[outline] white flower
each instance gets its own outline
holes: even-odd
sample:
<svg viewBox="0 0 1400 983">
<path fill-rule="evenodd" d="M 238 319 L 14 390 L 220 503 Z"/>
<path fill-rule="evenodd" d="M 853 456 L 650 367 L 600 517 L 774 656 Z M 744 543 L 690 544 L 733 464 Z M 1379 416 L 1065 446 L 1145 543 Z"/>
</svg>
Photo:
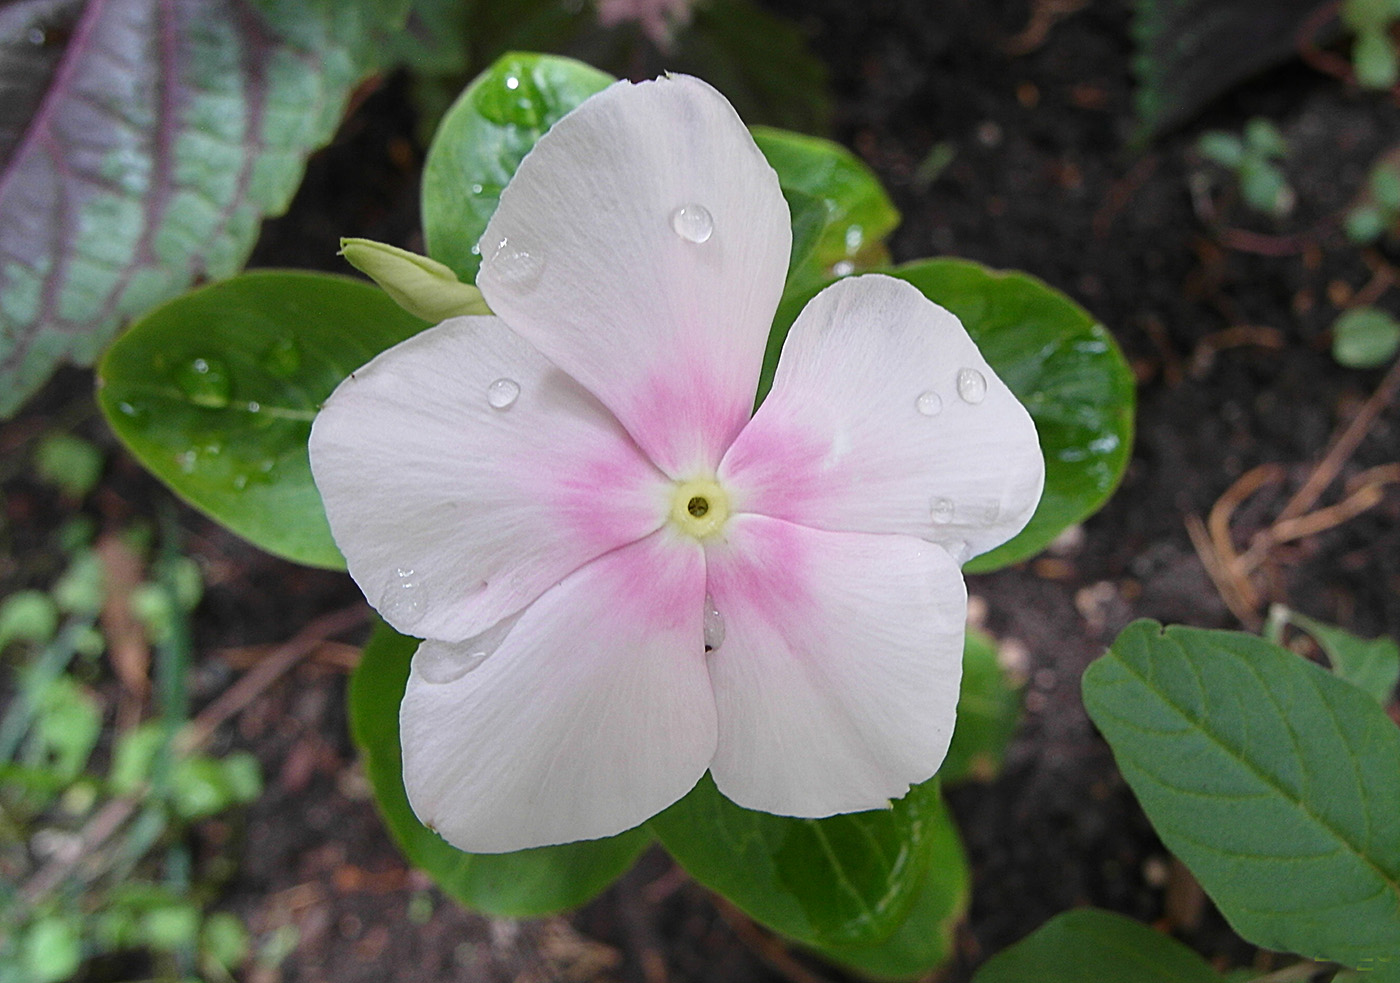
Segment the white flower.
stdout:
<svg viewBox="0 0 1400 983">
<path fill-rule="evenodd" d="M 989 367 L 955 317 L 905 282 L 877 274 L 841 280 L 812 300 L 790 330 L 770 395 L 750 420 L 758 375 L 790 253 L 789 214 L 774 173 L 725 99 L 693 77 L 610 86 L 556 124 L 521 163 L 482 239 L 481 291 L 497 316 L 453 318 L 380 355 L 336 389 L 312 429 L 311 462 L 336 540 L 356 581 L 391 626 L 426 640 L 416 652 L 400 716 L 406 790 L 418 817 L 464 851 L 495 852 L 611 835 L 641 823 L 688 792 L 708 767 L 723 794 L 744 807 L 807 818 L 880 807 L 937 771 L 950 739 L 959 687 L 966 596 L 958 563 L 1010 539 L 1029 519 L 1043 487 L 1043 463 L 1031 418 Z"/>
</svg>

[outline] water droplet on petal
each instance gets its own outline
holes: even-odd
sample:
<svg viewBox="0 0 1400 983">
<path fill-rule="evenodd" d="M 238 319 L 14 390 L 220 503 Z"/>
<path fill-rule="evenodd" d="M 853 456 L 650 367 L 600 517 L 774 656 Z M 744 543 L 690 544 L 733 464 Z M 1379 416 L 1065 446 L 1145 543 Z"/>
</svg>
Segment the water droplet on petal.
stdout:
<svg viewBox="0 0 1400 983">
<path fill-rule="evenodd" d="M 704 601 L 703 628 L 705 651 L 712 651 L 720 648 L 725 639 L 726 629 L 724 618 L 717 608 L 711 596 L 707 594 Z"/>
<path fill-rule="evenodd" d="M 498 410 L 507 409 L 515 403 L 521 391 L 518 383 L 508 378 L 499 378 L 489 385 L 487 391 L 487 399 L 490 406 Z"/>
<path fill-rule="evenodd" d="M 221 409 L 229 404 L 232 394 L 232 380 L 228 367 L 220 359 L 196 357 L 177 366 L 174 373 L 175 383 L 193 404 L 204 408 Z"/>
<path fill-rule="evenodd" d="M 938 393 L 930 390 L 919 395 L 916 400 L 916 407 L 919 413 L 928 417 L 937 416 L 941 411 L 944 403 Z"/>
<path fill-rule="evenodd" d="M 376 607 L 381 615 L 392 624 L 410 627 L 421 618 L 422 599 L 414 569 L 408 568 L 398 568 L 386 587 Z"/>
<path fill-rule="evenodd" d="M 497 651 L 519 619 L 518 615 L 508 618 L 482 633 L 463 642 L 453 643 L 425 641 L 413 656 L 412 670 L 427 682 L 437 684 L 450 683 L 476 669 Z"/>
<path fill-rule="evenodd" d="M 965 563 L 971 558 L 972 552 L 969 544 L 965 541 L 956 540 L 944 544 L 945 548 L 959 566 Z"/>
<path fill-rule="evenodd" d="M 678 236 L 691 243 L 700 244 L 710 239 L 714 230 L 714 223 L 710 212 L 702 205 L 691 203 L 677 208 L 671 215 L 671 227 Z"/>
<path fill-rule="evenodd" d="M 933 499 L 930 505 L 930 517 L 935 524 L 947 524 L 953 520 L 955 509 L 955 504 L 951 499 L 944 497 L 938 497 Z"/>
<path fill-rule="evenodd" d="M 543 261 L 541 257 L 511 244 L 507 238 L 501 238 L 488 261 L 490 272 L 506 286 L 524 288 L 532 286 L 538 281 L 543 270 Z"/>
<path fill-rule="evenodd" d="M 985 377 L 979 370 L 972 368 L 961 368 L 957 374 L 956 385 L 959 396 L 964 401 L 970 404 L 977 404 L 982 402 L 987 392 L 987 383 Z"/>
<path fill-rule="evenodd" d="M 302 361 L 301 352 L 296 342 L 290 338 L 279 338 L 262 354 L 261 364 L 269 373 L 280 378 L 290 378 L 299 371 Z"/>
</svg>

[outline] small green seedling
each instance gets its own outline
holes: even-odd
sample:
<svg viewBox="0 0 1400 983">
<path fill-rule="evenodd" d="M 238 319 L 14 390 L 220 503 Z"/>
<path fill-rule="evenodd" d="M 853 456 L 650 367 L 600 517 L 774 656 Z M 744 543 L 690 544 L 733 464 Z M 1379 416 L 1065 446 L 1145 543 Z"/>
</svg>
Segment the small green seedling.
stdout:
<svg viewBox="0 0 1400 983">
<path fill-rule="evenodd" d="M 1388 364 L 1400 349 L 1400 322 L 1380 308 L 1368 306 L 1353 308 L 1342 313 L 1332 327 L 1332 353 L 1337 362 L 1350 368 L 1377 368 Z"/>
<path fill-rule="evenodd" d="M 1282 218 L 1292 211 L 1296 203 L 1296 195 L 1277 162 L 1286 158 L 1288 151 L 1287 145 L 1277 127 L 1267 119 L 1256 117 L 1247 122 L 1241 135 L 1220 131 L 1210 131 L 1201 135 L 1196 145 L 1199 154 L 1234 174 L 1242 197 L 1250 208 L 1275 218 Z"/>
<path fill-rule="evenodd" d="M 1400 18 L 1400 0 L 1344 0 L 1340 12 L 1341 21 L 1355 36 L 1352 52 L 1352 63 L 1358 84 L 1368 89 L 1390 89 L 1400 80 L 1400 57 L 1390 33 L 1391 26 Z"/>
</svg>

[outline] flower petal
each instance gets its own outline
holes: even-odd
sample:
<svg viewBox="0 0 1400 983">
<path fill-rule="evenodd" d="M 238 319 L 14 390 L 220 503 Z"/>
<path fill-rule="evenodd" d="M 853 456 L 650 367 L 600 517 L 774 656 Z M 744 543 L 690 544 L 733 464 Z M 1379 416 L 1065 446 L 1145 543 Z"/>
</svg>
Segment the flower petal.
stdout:
<svg viewBox="0 0 1400 983">
<path fill-rule="evenodd" d="M 736 511 L 752 511 L 823 529 L 914 535 L 946 546 L 961 562 L 1007 541 L 1026 524 L 1038 503 L 1044 482 L 1044 461 L 1031 417 L 987 363 L 955 316 L 926 299 L 916 287 L 888 276 L 868 275 L 839 281 L 813 299 L 795 321 L 784 346 L 771 393 L 726 455 L 719 472 Z"/>
<path fill-rule="evenodd" d="M 599 402 L 492 316 L 451 319 L 383 353 L 339 385 L 315 420 L 310 440 L 311 466 L 336 540 L 358 585 L 384 618 L 400 632 L 456 642 L 479 633 L 537 598 L 544 590 L 595 557 L 654 532 L 665 521 L 668 485 Z"/>
<path fill-rule="evenodd" d="M 791 239 L 789 216 L 776 176 L 727 100 L 699 79 L 676 76 L 634 85 L 623 81 L 584 102 L 546 133 L 522 162 L 481 239 L 483 266 L 477 282 L 493 311 L 607 404 L 660 469 L 679 480 L 710 472 L 751 413 L 763 351 L 785 278 Z"/>
<path fill-rule="evenodd" d="M 597 559 L 539 597 L 506 632 L 496 651 L 474 659 L 475 650 L 489 645 L 425 642 L 415 655 L 400 717 L 406 791 L 418 817 L 458 848 L 472 852 L 501 852 L 611 835 L 637 825 L 683 796 L 706 770 L 716 741 L 714 706 L 701 642 L 704 570 L 701 548 L 664 531 Z"/>
<path fill-rule="evenodd" d="M 710 654 L 720 738 L 711 770 L 721 792 L 741 806 L 779 814 L 812 817 L 880 808 L 935 772 L 947 752 L 958 698 L 967 594 L 959 570 L 945 549 L 912 537 L 819 531 L 756 514 L 732 517 L 723 544 L 707 546 L 707 589 L 725 626 L 723 641 Z"/>
</svg>

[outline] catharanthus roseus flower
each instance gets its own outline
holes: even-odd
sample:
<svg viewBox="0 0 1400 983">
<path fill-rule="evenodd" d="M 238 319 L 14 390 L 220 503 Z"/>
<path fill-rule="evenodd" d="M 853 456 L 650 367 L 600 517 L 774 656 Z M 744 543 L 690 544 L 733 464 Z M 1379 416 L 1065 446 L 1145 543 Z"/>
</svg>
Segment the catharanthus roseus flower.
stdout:
<svg viewBox="0 0 1400 983">
<path fill-rule="evenodd" d="M 496 316 L 453 318 L 382 354 L 338 387 L 315 422 L 310 445 L 314 475 L 350 572 L 390 625 L 425 640 L 416 653 L 400 714 L 405 786 L 417 815 L 459 848 L 489 853 L 613 834 L 638 824 L 684 795 L 708 768 L 720 790 L 740 806 L 810 818 L 881 807 L 935 773 L 949 745 L 959 685 L 966 596 L 958 563 L 1007 540 L 1027 522 L 1042 489 L 1043 465 L 1032 421 L 953 317 L 905 282 L 878 274 L 845 279 L 816 296 L 790 329 L 770 394 L 750 419 L 767 336 L 782 291 L 790 248 L 789 216 L 776 176 L 725 99 L 699 80 L 675 77 L 608 88 L 557 123 L 521 163 L 483 237 L 479 287 Z"/>
</svg>

